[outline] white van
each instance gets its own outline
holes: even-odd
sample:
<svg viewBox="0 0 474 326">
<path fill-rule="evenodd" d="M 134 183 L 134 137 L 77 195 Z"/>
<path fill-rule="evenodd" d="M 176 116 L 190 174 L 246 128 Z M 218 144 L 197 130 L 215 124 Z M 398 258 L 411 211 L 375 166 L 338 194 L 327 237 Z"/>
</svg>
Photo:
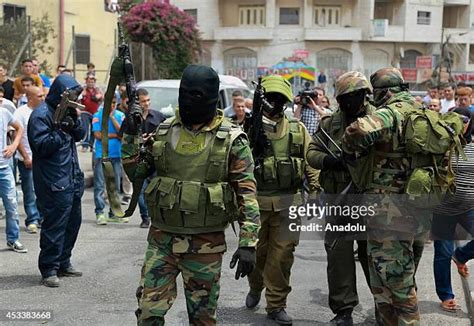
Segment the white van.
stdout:
<svg viewBox="0 0 474 326">
<path fill-rule="evenodd" d="M 149 92 L 151 100 L 151 108 L 160 112 L 167 117 L 174 116 L 175 111 L 178 106 L 178 97 L 180 80 L 170 80 L 158 80 L 142 81 L 137 84 L 137 88 L 144 88 Z M 219 75 L 220 82 L 219 97 L 217 108 L 224 109 L 232 104 L 232 93 L 236 90 L 240 90 L 245 98 L 253 97 L 252 93 L 246 84 L 237 77 L 225 75 Z"/>
</svg>

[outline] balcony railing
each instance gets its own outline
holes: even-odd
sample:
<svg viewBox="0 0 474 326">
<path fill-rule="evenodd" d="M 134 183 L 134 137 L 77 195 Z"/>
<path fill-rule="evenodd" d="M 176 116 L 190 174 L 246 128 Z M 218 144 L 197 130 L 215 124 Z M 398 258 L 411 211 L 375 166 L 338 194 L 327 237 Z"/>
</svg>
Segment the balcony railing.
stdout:
<svg viewBox="0 0 474 326">
<path fill-rule="evenodd" d="M 362 39 L 362 32 L 361 28 L 353 27 L 327 27 L 323 28 L 317 27 L 311 28 L 305 28 L 304 39 L 310 41 L 314 40 L 323 41 L 357 41 Z"/>
<path fill-rule="evenodd" d="M 214 30 L 214 40 L 235 40 L 237 39 L 242 40 L 269 40 L 273 39 L 273 29 L 264 27 L 237 27 L 219 27 Z"/>
</svg>

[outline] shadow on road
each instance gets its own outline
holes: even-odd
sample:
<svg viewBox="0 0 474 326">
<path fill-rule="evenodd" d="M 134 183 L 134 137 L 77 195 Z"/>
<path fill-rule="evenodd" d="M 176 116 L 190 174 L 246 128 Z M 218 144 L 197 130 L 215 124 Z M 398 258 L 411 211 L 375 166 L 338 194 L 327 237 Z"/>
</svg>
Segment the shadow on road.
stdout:
<svg viewBox="0 0 474 326">
<path fill-rule="evenodd" d="M 33 287 L 41 287 L 41 277 L 37 274 L 29 275 L 18 275 L 4 276 L 0 276 L 0 290 L 8 290 L 21 289 Z"/>
</svg>

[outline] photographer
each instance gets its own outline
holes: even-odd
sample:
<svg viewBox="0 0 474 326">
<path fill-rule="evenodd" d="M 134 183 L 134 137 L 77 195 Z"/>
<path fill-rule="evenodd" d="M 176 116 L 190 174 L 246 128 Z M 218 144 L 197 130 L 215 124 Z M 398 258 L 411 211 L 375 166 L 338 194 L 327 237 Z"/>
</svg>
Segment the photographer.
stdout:
<svg viewBox="0 0 474 326">
<path fill-rule="evenodd" d="M 327 115 L 322 107 L 319 106 L 319 99 L 324 96 L 324 91 L 318 88 L 314 88 L 314 90 L 309 89 L 308 85 L 306 85 L 306 88 L 297 95 L 294 99 L 294 103 L 298 105 L 295 111 L 295 117 L 300 120 L 305 126 L 310 134 L 313 135 L 316 131 L 319 125 L 320 120 L 323 116 Z"/>
</svg>

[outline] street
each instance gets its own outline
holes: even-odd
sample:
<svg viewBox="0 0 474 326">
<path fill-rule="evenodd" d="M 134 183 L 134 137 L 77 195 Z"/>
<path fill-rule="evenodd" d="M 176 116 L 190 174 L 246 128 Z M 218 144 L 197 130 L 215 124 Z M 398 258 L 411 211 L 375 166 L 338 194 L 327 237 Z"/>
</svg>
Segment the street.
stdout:
<svg viewBox="0 0 474 326">
<path fill-rule="evenodd" d="M 32 311 L 51 311 L 53 316 L 48 325 L 132 325 L 136 323 L 134 312 L 137 306 L 135 294 L 146 245 L 147 230 L 138 228 L 139 220 L 137 211 L 129 224 L 97 226 L 95 220 L 92 188 L 88 188 L 83 197 L 83 221 L 76 247 L 73 253 L 73 262 L 85 275 L 80 278 L 62 278 L 60 288 L 46 288 L 40 284 L 40 276 L 37 265 L 39 235 L 28 234 L 22 230 L 21 239 L 30 251 L 26 254 L 17 254 L 3 247 L 0 251 L 0 299 L 2 312 L 23 310 Z M 325 325 L 333 316 L 327 304 L 326 260 L 323 242 L 303 240 L 298 247 L 292 274 L 292 289 L 288 303 L 288 312 L 295 320 L 294 325 Z M 228 268 L 230 259 L 237 242 L 231 228 L 227 230 L 228 252 L 224 257 L 218 313 L 218 323 L 224 325 L 240 324 L 251 325 L 274 324 L 266 319 L 263 299 L 257 311 L 250 311 L 245 308 L 244 302 L 248 289 L 246 280 L 234 280 L 233 271 Z M 459 276 L 453 267 L 453 286 L 463 310 L 456 314 L 441 311 L 438 307 L 438 300 L 435 293 L 432 268 L 433 248 L 430 243 L 426 248 L 417 275 L 417 282 L 419 290 L 419 302 L 423 325 L 470 325 Z M 354 313 L 354 321 L 359 325 L 373 325 L 373 302 L 364 280 L 362 270 L 358 265 L 358 285 L 360 297 L 360 304 Z M 187 325 L 187 316 L 181 280 L 178 284 L 178 298 L 167 316 L 167 325 Z M 2 315 L 0 325 L 35 325 L 39 322 L 8 322 Z M 4 220 L 0 220 L 0 233 L 4 234 Z"/>
</svg>

